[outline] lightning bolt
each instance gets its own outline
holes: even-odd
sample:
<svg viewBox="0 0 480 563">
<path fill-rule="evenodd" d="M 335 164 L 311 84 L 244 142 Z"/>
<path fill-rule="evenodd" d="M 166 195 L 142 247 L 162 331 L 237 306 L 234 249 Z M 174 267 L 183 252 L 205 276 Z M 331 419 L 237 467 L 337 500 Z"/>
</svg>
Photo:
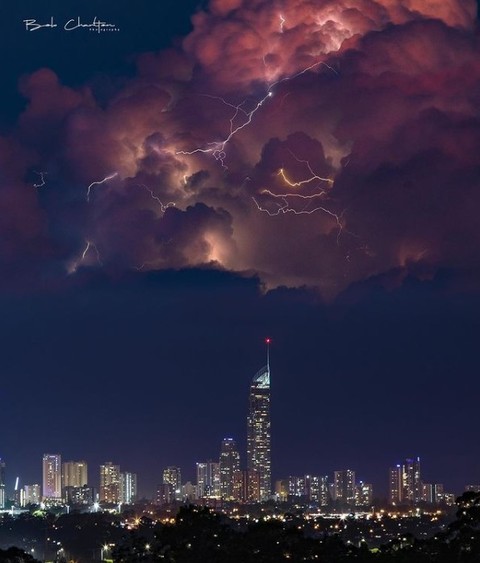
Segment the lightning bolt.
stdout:
<svg viewBox="0 0 480 563">
<path fill-rule="evenodd" d="M 262 98 L 258 100 L 250 111 L 243 109 L 249 99 L 243 100 L 240 104 L 236 105 L 231 103 L 220 97 L 203 94 L 204 96 L 219 100 L 225 105 L 233 109 L 233 115 L 229 120 L 230 126 L 228 134 L 223 140 L 210 142 L 204 147 L 199 147 L 189 151 L 176 151 L 176 155 L 192 155 L 200 153 L 212 155 L 215 160 L 220 163 L 223 168 L 227 169 L 225 163 L 226 155 L 226 148 L 231 139 L 243 129 L 250 125 L 255 115 L 269 99 L 274 96 L 273 88 L 284 82 L 290 81 L 302 75 L 316 67 L 322 65 L 336 72 L 328 65 L 322 61 L 318 61 L 293 75 L 285 77 L 276 81 L 268 86 L 267 92 Z M 234 125 L 240 115 L 242 118 L 240 124 Z"/>
<path fill-rule="evenodd" d="M 150 194 L 151 198 L 157 202 L 160 206 L 163 214 L 170 207 L 175 207 L 175 202 L 168 202 L 167 204 L 163 204 L 163 203 L 155 194 L 152 189 L 147 186 L 144 184 L 138 184 L 138 186 L 143 187 Z"/>
<path fill-rule="evenodd" d="M 87 192 L 86 199 L 88 203 L 90 200 L 90 195 L 92 190 L 94 186 L 103 184 L 119 175 L 118 174 L 118 172 L 115 172 L 99 181 L 95 181 L 90 184 L 87 189 Z"/>
<path fill-rule="evenodd" d="M 82 254 L 80 262 L 81 261 L 83 261 L 86 257 L 91 247 L 95 250 L 96 256 L 97 261 L 100 266 L 104 266 L 101 260 L 100 254 L 96 245 L 90 241 L 86 241 L 86 246 Z"/>
<path fill-rule="evenodd" d="M 315 200 L 324 196 L 326 192 L 323 191 L 319 193 L 311 195 L 305 195 L 294 193 L 277 194 L 268 189 L 264 189 L 260 193 L 268 196 L 274 199 L 278 207 L 274 212 L 260 205 L 257 199 L 251 196 L 258 210 L 262 212 L 267 213 L 271 218 L 283 214 L 291 213 L 295 215 L 310 215 L 318 212 L 322 212 L 328 215 L 334 219 L 338 228 L 337 237 L 337 245 L 344 228 L 342 220 L 345 210 L 341 214 L 337 214 L 322 205 L 314 205 L 313 209 L 309 207 Z M 298 200 L 302 200 L 306 202 L 305 206 L 301 209 L 292 208 L 289 199 Z"/>
<path fill-rule="evenodd" d="M 101 266 L 103 266 L 100 253 L 97 247 L 92 241 L 86 240 L 86 244 L 84 249 L 80 255 L 80 257 L 76 259 L 71 262 L 67 269 L 68 273 L 71 274 L 76 272 L 81 262 L 85 260 L 91 249 L 95 251 L 97 263 Z"/>
<path fill-rule="evenodd" d="M 47 172 L 39 171 L 41 172 L 34 171 L 40 178 L 40 182 L 42 183 L 34 183 L 33 186 L 35 188 L 40 188 L 44 186 L 46 184 L 45 179 L 45 175 L 47 175 Z"/>
<path fill-rule="evenodd" d="M 284 25 L 286 21 L 286 20 L 283 15 L 284 14 L 279 14 L 280 24 L 280 33 L 283 33 L 284 31 Z"/>
</svg>

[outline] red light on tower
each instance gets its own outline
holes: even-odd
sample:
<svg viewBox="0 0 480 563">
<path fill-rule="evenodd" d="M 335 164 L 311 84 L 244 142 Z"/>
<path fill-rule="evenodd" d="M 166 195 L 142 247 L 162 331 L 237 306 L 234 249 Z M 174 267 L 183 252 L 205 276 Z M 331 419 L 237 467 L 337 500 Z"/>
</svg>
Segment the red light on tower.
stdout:
<svg viewBox="0 0 480 563">
<path fill-rule="evenodd" d="M 267 345 L 271 343 L 271 339 L 267 337 L 266 339 L 265 337 L 265 342 Z"/>
</svg>

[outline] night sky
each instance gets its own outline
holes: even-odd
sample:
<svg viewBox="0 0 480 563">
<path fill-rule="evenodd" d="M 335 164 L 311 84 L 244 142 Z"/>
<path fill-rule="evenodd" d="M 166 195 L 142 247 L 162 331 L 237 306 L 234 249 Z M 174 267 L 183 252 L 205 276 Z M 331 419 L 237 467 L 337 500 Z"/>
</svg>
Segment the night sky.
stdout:
<svg viewBox="0 0 480 563">
<path fill-rule="evenodd" d="M 98 464 L 110 460 L 138 474 L 140 493 L 151 496 L 165 466 L 180 465 L 184 479 L 195 480 L 195 462 L 218 457 L 222 437 L 237 438 L 244 463 L 249 381 L 265 360 L 264 336 L 271 336 L 273 478 L 351 468 L 381 496 L 387 493 L 387 468 L 411 456 L 421 455 L 424 481 L 444 483 L 447 491 L 461 492 L 466 484 L 480 484 L 480 452 L 478 446 L 480 375 L 480 45 L 476 3 L 471 0 L 181 0 L 120 0 L 51 2 L 3 0 L 0 22 L 2 85 L 0 92 L 0 456 L 7 462 L 7 487 L 20 475 L 22 484 L 41 481 L 41 454 L 61 452 L 63 459 L 87 459 L 92 484 L 98 484 Z M 119 32 L 63 31 L 63 22 L 78 15 L 88 23 L 96 16 L 121 28 Z M 53 15 L 61 28 L 25 32 L 23 18 L 47 23 Z"/>
</svg>

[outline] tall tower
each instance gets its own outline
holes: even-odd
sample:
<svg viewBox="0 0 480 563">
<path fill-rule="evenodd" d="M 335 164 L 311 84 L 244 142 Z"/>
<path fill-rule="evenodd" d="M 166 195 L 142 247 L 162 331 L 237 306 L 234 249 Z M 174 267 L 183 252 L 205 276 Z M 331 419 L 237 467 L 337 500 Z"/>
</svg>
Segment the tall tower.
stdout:
<svg viewBox="0 0 480 563">
<path fill-rule="evenodd" d="M 70 461 L 62 464 L 62 471 L 63 487 L 81 487 L 87 485 L 88 481 L 88 467 L 86 461 Z"/>
<path fill-rule="evenodd" d="M 6 501 L 5 494 L 5 463 L 0 457 L 0 509 L 4 509 L 5 507 L 5 499 Z"/>
<path fill-rule="evenodd" d="M 231 438 L 225 438 L 222 442 L 219 462 L 220 472 L 220 486 L 222 499 L 231 500 L 235 499 L 234 488 L 234 477 L 240 470 L 240 455 L 237 449 L 236 442 Z"/>
<path fill-rule="evenodd" d="M 42 494 L 44 500 L 60 500 L 62 496 L 61 485 L 61 454 L 43 454 L 43 490 Z"/>
<path fill-rule="evenodd" d="M 252 380 L 249 397 L 249 414 L 247 420 L 247 456 L 248 478 L 253 483 L 257 483 L 254 494 L 250 494 L 251 500 L 258 501 L 267 501 L 271 494 L 271 432 L 270 409 L 270 373 L 269 352 L 270 338 L 265 340 L 267 348 L 266 366 L 259 370 Z"/>
<path fill-rule="evenodd" d="M 115 504 L 121 503 L 120 494 L 120 465 L 115 465 L 111 462 L 106 462 L 102 465 L 100 465 L 100 489 L 99 498 L 100 502 Z"/>
</svg>

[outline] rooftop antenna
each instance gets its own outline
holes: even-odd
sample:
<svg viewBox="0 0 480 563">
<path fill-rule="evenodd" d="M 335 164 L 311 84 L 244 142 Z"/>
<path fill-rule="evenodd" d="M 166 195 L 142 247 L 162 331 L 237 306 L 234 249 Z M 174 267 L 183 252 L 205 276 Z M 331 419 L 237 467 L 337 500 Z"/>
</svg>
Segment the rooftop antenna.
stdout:
<svg viewBox="0 0 480 563">
<path fill-rule="evenodd" d="M 268 336 L 267 338 L 265 338 L 266 349 L 267 357 L 267 366 L 268 373 L 270 370 L 270 362 L 269 364 L 270 356 L 269 351 L 271 340 Z"/>
</svg>

